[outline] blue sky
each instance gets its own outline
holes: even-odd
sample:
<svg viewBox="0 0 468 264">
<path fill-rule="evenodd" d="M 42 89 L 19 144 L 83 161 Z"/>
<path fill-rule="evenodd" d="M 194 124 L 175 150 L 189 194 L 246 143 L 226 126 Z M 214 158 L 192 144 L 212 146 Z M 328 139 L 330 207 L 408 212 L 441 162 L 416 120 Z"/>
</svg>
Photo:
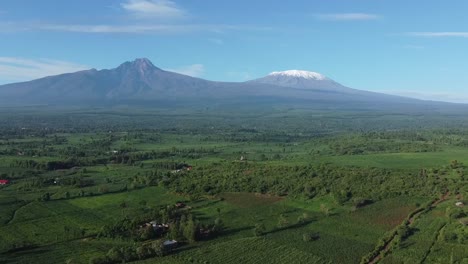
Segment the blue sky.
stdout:
<svg viewBox="0 0 468 264">
<path fill-rule="evenodd" d="M 268 0 L 243 0 L 231 1 L 209 0 L 85 0 L 75 1 L 53 0 L 1 0 L 0 5 L 0 84 L 28 80 L 44 76 L 90 68 L 113 68 L 125 61 L 147 56 L 157 67 L 211 80 L 230 81 L 243 81 L 263 76 L 273 71 L 299 69 L 319 72 L 343 84 L 353 88 L 455 102 L 468 102 L 468 15 L 468 1 L 462 0 L 323 0 L 319 1 L 307 0 L 286 1 Z"/>
</svg>

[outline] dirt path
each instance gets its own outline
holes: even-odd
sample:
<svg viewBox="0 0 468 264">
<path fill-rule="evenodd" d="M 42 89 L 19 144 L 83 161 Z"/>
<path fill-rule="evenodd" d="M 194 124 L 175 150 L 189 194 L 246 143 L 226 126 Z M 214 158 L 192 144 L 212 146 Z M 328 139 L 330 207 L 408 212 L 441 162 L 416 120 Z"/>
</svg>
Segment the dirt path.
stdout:
<svg viewBox="0 0 468 264">
<path fill-rule="evenodd" d="M 372 259 L 367 263 L 370 264 L 374 264 L 381 260 L 382 259 L 381 255 L 384 254 L 384 255 L 390 251 L 392 243 L 396 239 L 397 235 L 398 234 L 394 234 L 391 238 L 385 245 L 383 249 Z M 444 201 L 446 201 L 450 194 L 451 193 L 447 192 L 440 198 L 435 201 L 431 204 L 431 208 L 434 208 L 439 204 Z M 422 212 L 415 213 L 409 220 L 408 218 L 408 222 L 407 226 L 413 225 L 414 221 L 425 211 L 420 211 Z"/>
</svg>

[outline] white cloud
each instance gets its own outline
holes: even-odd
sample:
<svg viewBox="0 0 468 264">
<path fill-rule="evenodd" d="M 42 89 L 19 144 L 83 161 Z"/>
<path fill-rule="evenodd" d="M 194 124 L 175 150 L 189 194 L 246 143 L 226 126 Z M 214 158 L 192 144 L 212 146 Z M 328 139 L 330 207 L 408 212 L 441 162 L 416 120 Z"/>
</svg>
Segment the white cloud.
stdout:
<svg viewBox="0 0 468 264">
<path fill-rule="evenodd" d="M 181 67 L 174 69 L 168 69 L 166 70 L 170 71 L 186 75 L 194 77 L 199 77 L 203 75 L 205 71 L 204 65 L 200 64 L 192 64 L 194 65 L 190 65 Z"/>
<path fill-rule="evenodd" d="M 202 29 L 202 27 L 197 25 L 166 25 L 162 24 L 148 25 L 70 25 L 50 24 L 46 24 L 37 26 L 36 29 L 48 31 L 76 32 L 81 33 L 175 33 L 197 31 Z"/>
<path fill-rule="evenodd" d="M 178 7 L 173 1 L 167 0 L 128 0 L 120 5 L 126 11 L 138 18 L 148 18 L 167 19 L 182 18 L 186 16 L 186 12 Z"/>
<path fill-rule="evenodd" d="M 87 66 L 64 61 L 47 59 L 40 59 L 36 60 L 14 57 L 0 57 L 0 80 L 9 82 L 18 81 L 25 81 L 39 78 L 47 76 L 55 75 L 89 69 L 91 68 Z"/>
<path fill-rule="evenodd" d="M 202 24 L 184 21 L 185 22 L 174 23 L 173 19 L 180 18 L 188 18 L 188 12 L 178 7 L 174 1 L 168 0 L 126 0 L 121 3 L 119 8 L 123 9 L 127 14 L 137 18 L 142 18 L 142 20 L 135 21 L 128 23 L 124 16 L 120 16 L 122 23 L 102 23 L 92 24 L 80 23 L 76 24 L 54 23 L 4 22 L 0 21 L 0 33 L 5 33 L 24 31 L 47 31 L 79 33 L 112 33 L 135 34 L 176 34 L 198 32 L 225 33 L 228 31 L 271 31 L 272 27 L 267 27 L 251 25 L 204 24 Z M 213 38 L 212 42 L 222 44 L 222 40 Z"/>
<path fill-rule="evenodd" d="M 199 32 L 224 33 L 228 31 L 269 31 L 274 30 L 270 27 L 246 25 L 207 24 L 163 24 L 153 23 L 113 25 L 111 24 L 44 24 L 37 23 L 33 24 L 16 24 L 12 23 L 4 24 L 0 24 L 0 32 L 38 31 L 53 31 L 60 32 L 83 33 L 102 33 L 145 34 L 175 34 Z"/>
<path fill-rule="evenodd" d="M 468 38 L 468 32 L 410 32 L 406 34 L 408 35 L 418 37 L 459 37 Z"/>
<path fill-rule="evenodd" d="M 380 16 L 375 14 L 359 13 L 336 13 L 332 14 L 319 14 L 315 15 L 316 18 L 320 20 L 331 21 L 359 21 L 376 20 L 380 18 Z"/>
<path fill-rule="evenodd" d="M 448 92 L 446 93 L 436 92 L 430 91 L 426 92 L 407 90 L 388 90 L 386 91 L 381 91 L 381 92 L 389 94 L 397 95 L 407 97 L 415 98 L 424 100 L 439 101 L 458 103 L 468 103 L 468 94 L 458 93 L 454 92 L 452 93 Z"/>
</svg>

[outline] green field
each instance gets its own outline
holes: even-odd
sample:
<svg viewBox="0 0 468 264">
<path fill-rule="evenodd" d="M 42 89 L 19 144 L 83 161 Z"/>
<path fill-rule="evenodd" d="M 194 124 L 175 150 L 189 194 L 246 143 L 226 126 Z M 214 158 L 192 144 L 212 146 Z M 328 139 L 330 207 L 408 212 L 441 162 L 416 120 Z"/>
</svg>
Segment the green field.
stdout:
<svg viewBox="0 0 468 264">
<path fill-rule="evenodd" d="M 453 206 L 458 200 L 466 203 L 467 191 L 466 172 L 468 161 L 468 131 L 461 129 L 437 125 L 440 119 L 424 120 L 417 116 L 409 116 L 403 122 L 398 115 L 373 113 L 356 120 L 361 113 L 306 113 L 302 110 L 281 110 L 263 115 L 214 113 L 156 112 L 81 112 L 76 110 L 73 123 L 66 117 L 51 113 L 41 113 L 26 128 L 16 125 L 30 113 L 17 114 L 17 120 L 0 117 L 0 178 L 10 180 L 9 184 L 0 187 L 0 263 L 175 263 L 361 263 L 362 258 L 378 249 L 383 240 L 401 227 L 413 212 L 423 210 L 428 203 L 445 194 L 449 199 L 419 214 L 399 243 L 382 255 L 380 263 L 467 263 L 467 230 L 460 221 L 468 215 L 465 207 Z M 168 222 L 168 229 L 161 234 L 144 227 L 149 221 Z M 175 250 L 167 250 L 159 244 L 168 239 L 177 239 L 180 243 Z M 386 130 L 387 121 L 399 129 Z M 409 120 L 419 120 L 417 128 L 411 126 Z"/>
</svg>

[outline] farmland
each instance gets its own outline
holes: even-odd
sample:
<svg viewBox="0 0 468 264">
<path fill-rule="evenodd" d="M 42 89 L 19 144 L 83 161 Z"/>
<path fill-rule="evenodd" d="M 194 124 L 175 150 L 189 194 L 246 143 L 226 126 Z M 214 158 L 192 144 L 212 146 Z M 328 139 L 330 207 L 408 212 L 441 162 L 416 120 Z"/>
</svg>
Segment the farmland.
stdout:
<svg viewBox="0 0 468 264">
<path fill-rule="evenodd" d="M 10 182 L 0 187 L 0 263 L 119 263 L 123 261 L 139 263 L 292 263 L 367 263 L 365 257 L 380 248 L 379 244 L 394 233 L 398 239 L 380 259 L 381 263 L 449 263 L 467 263 L 467 230 L 461 221 L 467 217 L 467 207 L 455 206 L 456 201 L 466 203 L 467 192 L 468 132 L 462 125 L 464 117 L 450 118 L 447 126 L 439 125 L 439 117 L 406 116 L 403 120 L 389 114 L 370 113 L 365 117 L 351 113 L 323 113 L 286 110 L 256 115 L 249 112 L 226 113 L 170 111 L 165 114 L 144 109 L 127 113 L 122 110 L 69 111 L 65 116 L 42 110 L 35 113 L 22 109 L 13 115 L 4 113 L 0 119 L 0 177 Z M 143 226 L 150 221 L 168 222 L 169 230 L 156 234 Z M 172 239 L 179 241 L 177 249 L 165 250 L 160 243 Z M 446 200 L 431 207 L 427 205 L 446 194 Z M 413 223 L 405 223 L 414 212 L 419 212 Z M 385 129 L 390 122 L 394 130 Z"/>
</svg>

